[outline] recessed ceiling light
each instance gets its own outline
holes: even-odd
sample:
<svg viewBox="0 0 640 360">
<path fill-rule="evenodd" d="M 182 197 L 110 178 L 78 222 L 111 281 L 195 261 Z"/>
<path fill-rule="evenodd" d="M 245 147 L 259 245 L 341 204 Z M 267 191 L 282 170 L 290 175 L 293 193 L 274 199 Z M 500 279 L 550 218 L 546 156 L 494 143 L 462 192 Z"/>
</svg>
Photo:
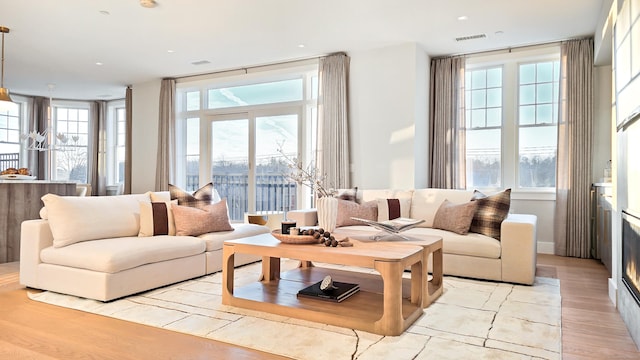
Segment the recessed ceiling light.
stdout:
<svg viewBox="0 0 640 360">
<path fill-rule="evenodd" d="M 173 53 L 176 51 L 172 50 L 167 50 L 168 53 Z"/>
<path fill-rule="evenodd" d="M 504 34 L 504 31 L 496 31 L 495 34 L 496 36 L 500 36 Z"/>
<path fill-rule="evenodd" d="M 104 15 L 110 15 L 110 12 L 106 10 L 102 10 L 98 12 L 101 14 Z"/>
<path fill-rule="evenodd" d="M 210 64 L 210 61 L 206 60 L 197 60 L 199 61 L 194 61 L 190 63 L 193 65 L 199 65 Z"/>
<path fill-rule="evenodd" d="M 96 62 L 95 65 L 100 66 L 104 65 L 103 64 L 102 62 Z"/>
<path fill-rule="evenodd" d="M 468 20 L 468 16 L 464 15 L 462 16 L 460 16 L 456 19 L 460 21 Z"/>
<path fill-rule="evenodd" d="M 306 46 L 303 44 L 299 44 L 298 46 L 299 48 L 303 48 Z"/>
<path fill-rule="evenodd" d="M 140 0 L 140 4 L 142 7 L 149 8 L 153 8 L 157 6 L 157 2 L 154 0 Z"/>
</svg>

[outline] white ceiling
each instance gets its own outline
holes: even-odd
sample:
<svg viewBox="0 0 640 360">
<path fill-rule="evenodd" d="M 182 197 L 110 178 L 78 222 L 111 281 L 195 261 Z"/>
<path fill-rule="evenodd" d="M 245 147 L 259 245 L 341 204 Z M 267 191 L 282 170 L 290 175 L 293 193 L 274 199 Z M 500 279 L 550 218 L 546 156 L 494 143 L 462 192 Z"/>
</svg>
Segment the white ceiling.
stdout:
<svg viewBox="0 0 640 360">
<path fill-rule="evenodd" d="M 339 51 L 351 53 L 409 42 L 419 43 L 429 56 L 467 53 L 554 41 L 594 34 L 598 17 L 605 0 L 320 0 L 157 0 L 158 7 L 151 9 L 141 7 L 138 0 L 0 0 L 0 25 L 12 29 L 5 37 L 5 86 L 14 94 L 50 96 L 48 84 L 55 84 L 52 97 L 72 99 L 123 99 L 125 86 L 167 77 L 175 77 L 318 56 Z M 486 33 L 487 38 L 456 42 L 455 37 Z M 190 63 L 206 59 L 211 64 L 195 65 Z M 464 21 L 457 20 L 462 15 L 469 17 Z"/>
</svg>

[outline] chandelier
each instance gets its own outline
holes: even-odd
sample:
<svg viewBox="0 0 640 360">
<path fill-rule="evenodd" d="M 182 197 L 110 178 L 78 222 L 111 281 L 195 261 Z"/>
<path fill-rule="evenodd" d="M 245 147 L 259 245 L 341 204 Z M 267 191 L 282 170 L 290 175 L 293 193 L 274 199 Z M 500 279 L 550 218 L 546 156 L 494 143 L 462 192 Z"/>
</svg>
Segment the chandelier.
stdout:
<svg viewBox="0 0 640 360">
<path fill-rule="evenodd" d="M 36 151 L 64 151 L 69 147 L 76 146 L 79 140 L 79 136 L 74 135 L 70 138 L 66 135 L 62 133 L 59 133 L 55 135 L 54 141 L 49 141 L 51 131 L 47 127 L 42 133 L 37 131 L 32 131 L 27 134 L 22 134 L 21 139 L 26 142 L 26 149 Z M 55 142 L 56 139 L 59 142 Z"/>
</svg>

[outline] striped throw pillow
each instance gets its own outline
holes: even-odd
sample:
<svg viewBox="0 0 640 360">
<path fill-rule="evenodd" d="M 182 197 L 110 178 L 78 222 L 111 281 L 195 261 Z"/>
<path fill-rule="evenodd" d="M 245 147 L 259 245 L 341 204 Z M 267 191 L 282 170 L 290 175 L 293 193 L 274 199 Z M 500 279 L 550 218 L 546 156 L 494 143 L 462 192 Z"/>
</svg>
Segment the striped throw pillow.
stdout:
<svg viewBox="0 0 640 360">
<path fill-rule="evenodd" d="M 393 198 L 391 199 L 377 199 L 378 215 L 378 221 L 383 221 L 392 220 L 398 218 L 410 218 L 411 198 Z"/>
<path fill-rule="evenodd" d="M 140 237 L 144 237 L 162 235 L 176 235 L 175 223 L 171 209 L 172 204 L 177 205 L 177 201 L 169 202 L 140 202 L 140 229 L 138 235 Z"/>
</svg>

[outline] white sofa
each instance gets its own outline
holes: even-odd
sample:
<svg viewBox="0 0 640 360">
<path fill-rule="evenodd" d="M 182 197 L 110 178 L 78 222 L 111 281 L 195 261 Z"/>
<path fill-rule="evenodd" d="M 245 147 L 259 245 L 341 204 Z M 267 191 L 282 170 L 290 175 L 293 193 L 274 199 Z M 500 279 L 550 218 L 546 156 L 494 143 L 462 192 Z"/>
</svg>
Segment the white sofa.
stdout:
<svg viewBox="0 0 640 360">
<path fill-rule="evenodd" d="M 208 233 L 196 237 L 188 236 L 161 236 L 139 237 L 140 219 L 140 202 L 168 200 L 168 192 L 100 197 L 70 197 L 62 200 L 70 201 L 74 206 L 68 207 L 64 212 L 58 207 L 45 207 L 41 213 L 42 219 L 23 221 L 21 229 L 20 283 L 28 287 L 106 301 L 222 270 L 222 245 L 225 240 L 241 238 L 269 232 L 267 227 L 251 224 L 232 224 L 234 230 Z M 239 254 L 235 259 L 236 266 L 260 260 L 259 257 Z M 67 246 L 54 246 L 54 240 L 59 245 L 63 239 L 75 241 Z M 54 239 L 54 233 L 58 234 L 59 239 Z M 52 232 L 52 223 L 56 228 Z"/>
<path fill-rule="evenodd" d="M 537 219 L 535 215 L 511 214 L 501 223 L 500 240 L 476 233 L 461 235 L 449 231 L 432 228 L 434 217 L 439 207 L 445 199 L 455 204 L 461 204 L 470 201 L 473 195 L 473 190 L 428 189 L 402 190 L 359 190 L 356 197 L 360 203 L 381 199 L 410 199 L 410 209 L 407 215 L 412 218 L 426 220 L 421 226 L 405 231 L 403 235 L 437 235 L 443 238 L 443 269 L 445 274 L 449 275 L 524 284 L 533 284 L 535 276 L 537 253 L 536 228 Z M 374 228 L 364 225 L 353 225 L 336 228 L 333 234 L 366 238 L 380 232 Z"/>
</svg>

